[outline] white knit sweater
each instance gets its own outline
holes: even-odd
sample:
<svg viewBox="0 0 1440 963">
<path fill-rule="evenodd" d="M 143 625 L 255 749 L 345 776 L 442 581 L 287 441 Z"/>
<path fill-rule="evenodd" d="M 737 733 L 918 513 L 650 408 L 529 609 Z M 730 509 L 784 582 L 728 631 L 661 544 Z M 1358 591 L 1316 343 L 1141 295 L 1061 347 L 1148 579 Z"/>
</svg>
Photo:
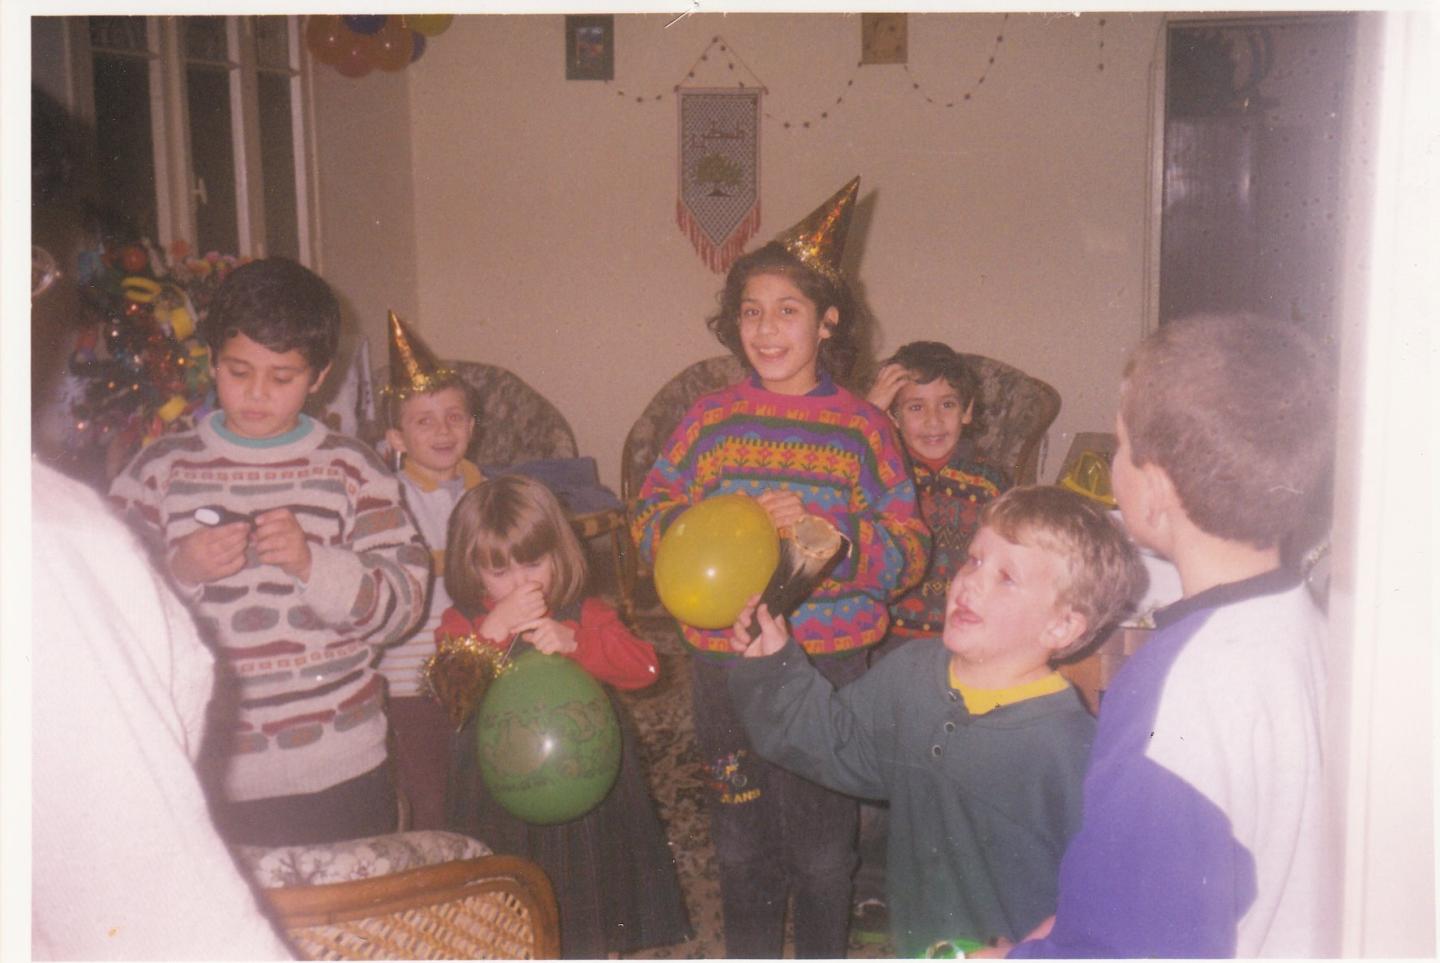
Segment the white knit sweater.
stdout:
<svg viewBox="0 0 1440 963">
<path fill-rule="evenodd" d="M 214 504 L 245 515 L 288 506 L 305 531 L 312 557 L 310 579 L 303 583 L 276 566 L 261 563 L 252 555 L 239 573 L 189 591 L 199 627 L 215 646 L 222 661 L 222 680 L 239 700 L 223 785 L 228 798 L 238 801 L 315 792 L 363 774 L 385 760 L 384 681 L 375 668 L 380 649 L 403 638 L 422 615 L 430 559 L 401 503 L 397 483 L 368 447 L 305 417 L 297 430 L 272 444 L 254 445 L 225 432 L 219 411 L 192 431 L 159 440 L 144 450 L 112 485 L 111 495 L 168 555 L 177 540 L 196 530 L 195 509 Z"/>
</svg>

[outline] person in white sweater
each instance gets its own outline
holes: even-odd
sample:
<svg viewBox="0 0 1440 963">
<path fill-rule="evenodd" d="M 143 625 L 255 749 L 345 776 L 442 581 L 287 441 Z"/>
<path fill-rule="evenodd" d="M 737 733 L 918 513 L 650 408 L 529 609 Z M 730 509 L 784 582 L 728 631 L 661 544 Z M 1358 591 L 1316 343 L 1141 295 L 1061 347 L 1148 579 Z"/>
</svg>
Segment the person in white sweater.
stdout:
<svg viewBox="0 0 1440 963">
<path fill-rule="evenodd" d="M 195 768 L 214 676 L 214 658 L 199 639 L 189 614 L 148 561 L 137 542 L 91 490 L 38 463 L 33 467 L 32 620 L 32 953 L 39 959 L 286 959 L 292 955 L 264 915 L 211 820 Z"/>
<path fill-rule="evenodd" d="M 96 493 L 35 458 L 32 468 L 29 512 L 32 519 L 30 562 L 32 645 L 18 644 L 29 656 L 31 699 L 30 819 L 20 831 L 28 834 L 30 850 L 30 956 L 37 959 L 285 959 L 293 956 L 263 913 L 212 822 L 195 766 L 212 689 L 215 662 L 182 604 L 149 562 L 141 546 Z M 60 103 L 37 89 L 32 93 L 32 242 L 54 269 L 32 275 L 31 319 L 35 390 L 42 393 L 62 362 L 63 334 L 75 302 L 74 159 L 79 151 L 67 131 L 73 124 Z M 15 796 L 26 790 L 13 779 L 7 787 Z"/>
</svg>

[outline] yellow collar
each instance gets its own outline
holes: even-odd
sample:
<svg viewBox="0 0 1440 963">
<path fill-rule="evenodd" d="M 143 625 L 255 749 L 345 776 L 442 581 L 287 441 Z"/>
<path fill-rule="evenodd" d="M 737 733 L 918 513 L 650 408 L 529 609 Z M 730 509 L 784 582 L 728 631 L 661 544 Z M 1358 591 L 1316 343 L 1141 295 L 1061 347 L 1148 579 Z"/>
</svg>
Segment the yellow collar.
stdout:
<svg viewBox="0 0 1440 963">
<path fill-rule="evenodd" d="M 466 459 L 462 459 L 458 465 L 460 478 L 462 482 L 463 489 L 467 491 L 485 480 L 478 466 Z M 423 492 L 431 492 L 437 489 L 439 485 L 418 473 L 414 468 L 410 460 L 406 459 L 402 466 L 402 472 Z"/>
<path fill-rule="evenodd" d="M 960 693 L 971 715 L 981 715 L 1001 706 L 1013 704 L 1064 690 L 1070 684 L 1056 671 L 1032 682 L 1001 689 L 980 689 L 967 686 L 959 682 L 951 669 L 949 676 L 950 686 Z"/>
</svg>

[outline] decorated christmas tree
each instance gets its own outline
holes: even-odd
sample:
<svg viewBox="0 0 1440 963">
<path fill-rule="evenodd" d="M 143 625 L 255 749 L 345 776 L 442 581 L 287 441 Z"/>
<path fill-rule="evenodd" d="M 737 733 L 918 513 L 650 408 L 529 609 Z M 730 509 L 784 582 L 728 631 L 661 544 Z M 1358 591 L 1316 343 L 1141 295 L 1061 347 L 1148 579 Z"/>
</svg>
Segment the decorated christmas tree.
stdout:
<svg viewBox="0 0 1440 963">
<path fill-rule="evenodd" d="M 167 258 L 146 241 L 124 244 L 105 242 L 89 262 L 81 290 L 92 319 L 77 336 L 69 362 L 65 398 L 71 418 L 65 455 L 86 474 L 84 467 L 102 465 L 105 477 L 113 476 L 140 448 L 166 433 L 187 429 L 213 407 L 209 352 L 197 332 L 216 290 L 230 271 L 249 259 L 214 253 L 193 257 L 184 241 L 174 243 Z"/>
</svg>

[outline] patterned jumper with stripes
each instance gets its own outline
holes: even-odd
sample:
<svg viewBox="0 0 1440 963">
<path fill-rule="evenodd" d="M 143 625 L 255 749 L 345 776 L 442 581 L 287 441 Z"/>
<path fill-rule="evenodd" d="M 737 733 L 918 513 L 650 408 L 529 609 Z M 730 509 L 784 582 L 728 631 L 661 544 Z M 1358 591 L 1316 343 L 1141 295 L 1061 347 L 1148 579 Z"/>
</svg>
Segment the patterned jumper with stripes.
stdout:
<svg viewBox="0 0 1440 963">
<path fill-rule="evenodd" d="M 917 513 L 915 491 L 890 419 L 877 408 L 833 383 L 826 374 L 815 391 L 800 397 L 767 391 L 752 378 L 698 399 L 678 424 L 640 489 L 632 529 L 641 555 L 652 563 L 663 532 L 690 506 L 715 495 L 741 493 L 755 497 L 769 488 L 794 491 L 808 512 L 825 517 L 852 541 L 852 552 L 788 619 L 793 637 L 812 655 L 837 654 L 867 648 L 883 639 L 889 624 L 888 602 L 921 579 L 928 557 L 931 534 Z M 711 657 L 731 658 L 730 629 L 707 630 L 681 624 L 685 642 Z"/>
<path fill-rule="evenodd" d="M 198 586 L 174 582 L 218 658 L 217 694 L 235 701 L 222 786 L 229 801 L 243 801 L 318 792 L 370 771 L 386 761 L 385 683 L 375 667 L 381 649 L 402 639 L 423 614 L 430 558 L 401 503 L 397 482 L 368 447 L 305 416 L 291 433 L 261 442 L 247 441 L 225 430 L 222 412 L 215 412 L 191 431 L 159 440 L 141 452 L 112 485 L 111 495 L 132 522 L 168 559 L 178 540 L 197 530 L 196 508 L 215 505 L 250 517 L 274 508 L 289 508 L 304 531 L 312 556 L 310 579 L 303 583 L 277 566 L 260 563 L 249 548 L 244 567 L 234 575 Z"/>
</svg>

